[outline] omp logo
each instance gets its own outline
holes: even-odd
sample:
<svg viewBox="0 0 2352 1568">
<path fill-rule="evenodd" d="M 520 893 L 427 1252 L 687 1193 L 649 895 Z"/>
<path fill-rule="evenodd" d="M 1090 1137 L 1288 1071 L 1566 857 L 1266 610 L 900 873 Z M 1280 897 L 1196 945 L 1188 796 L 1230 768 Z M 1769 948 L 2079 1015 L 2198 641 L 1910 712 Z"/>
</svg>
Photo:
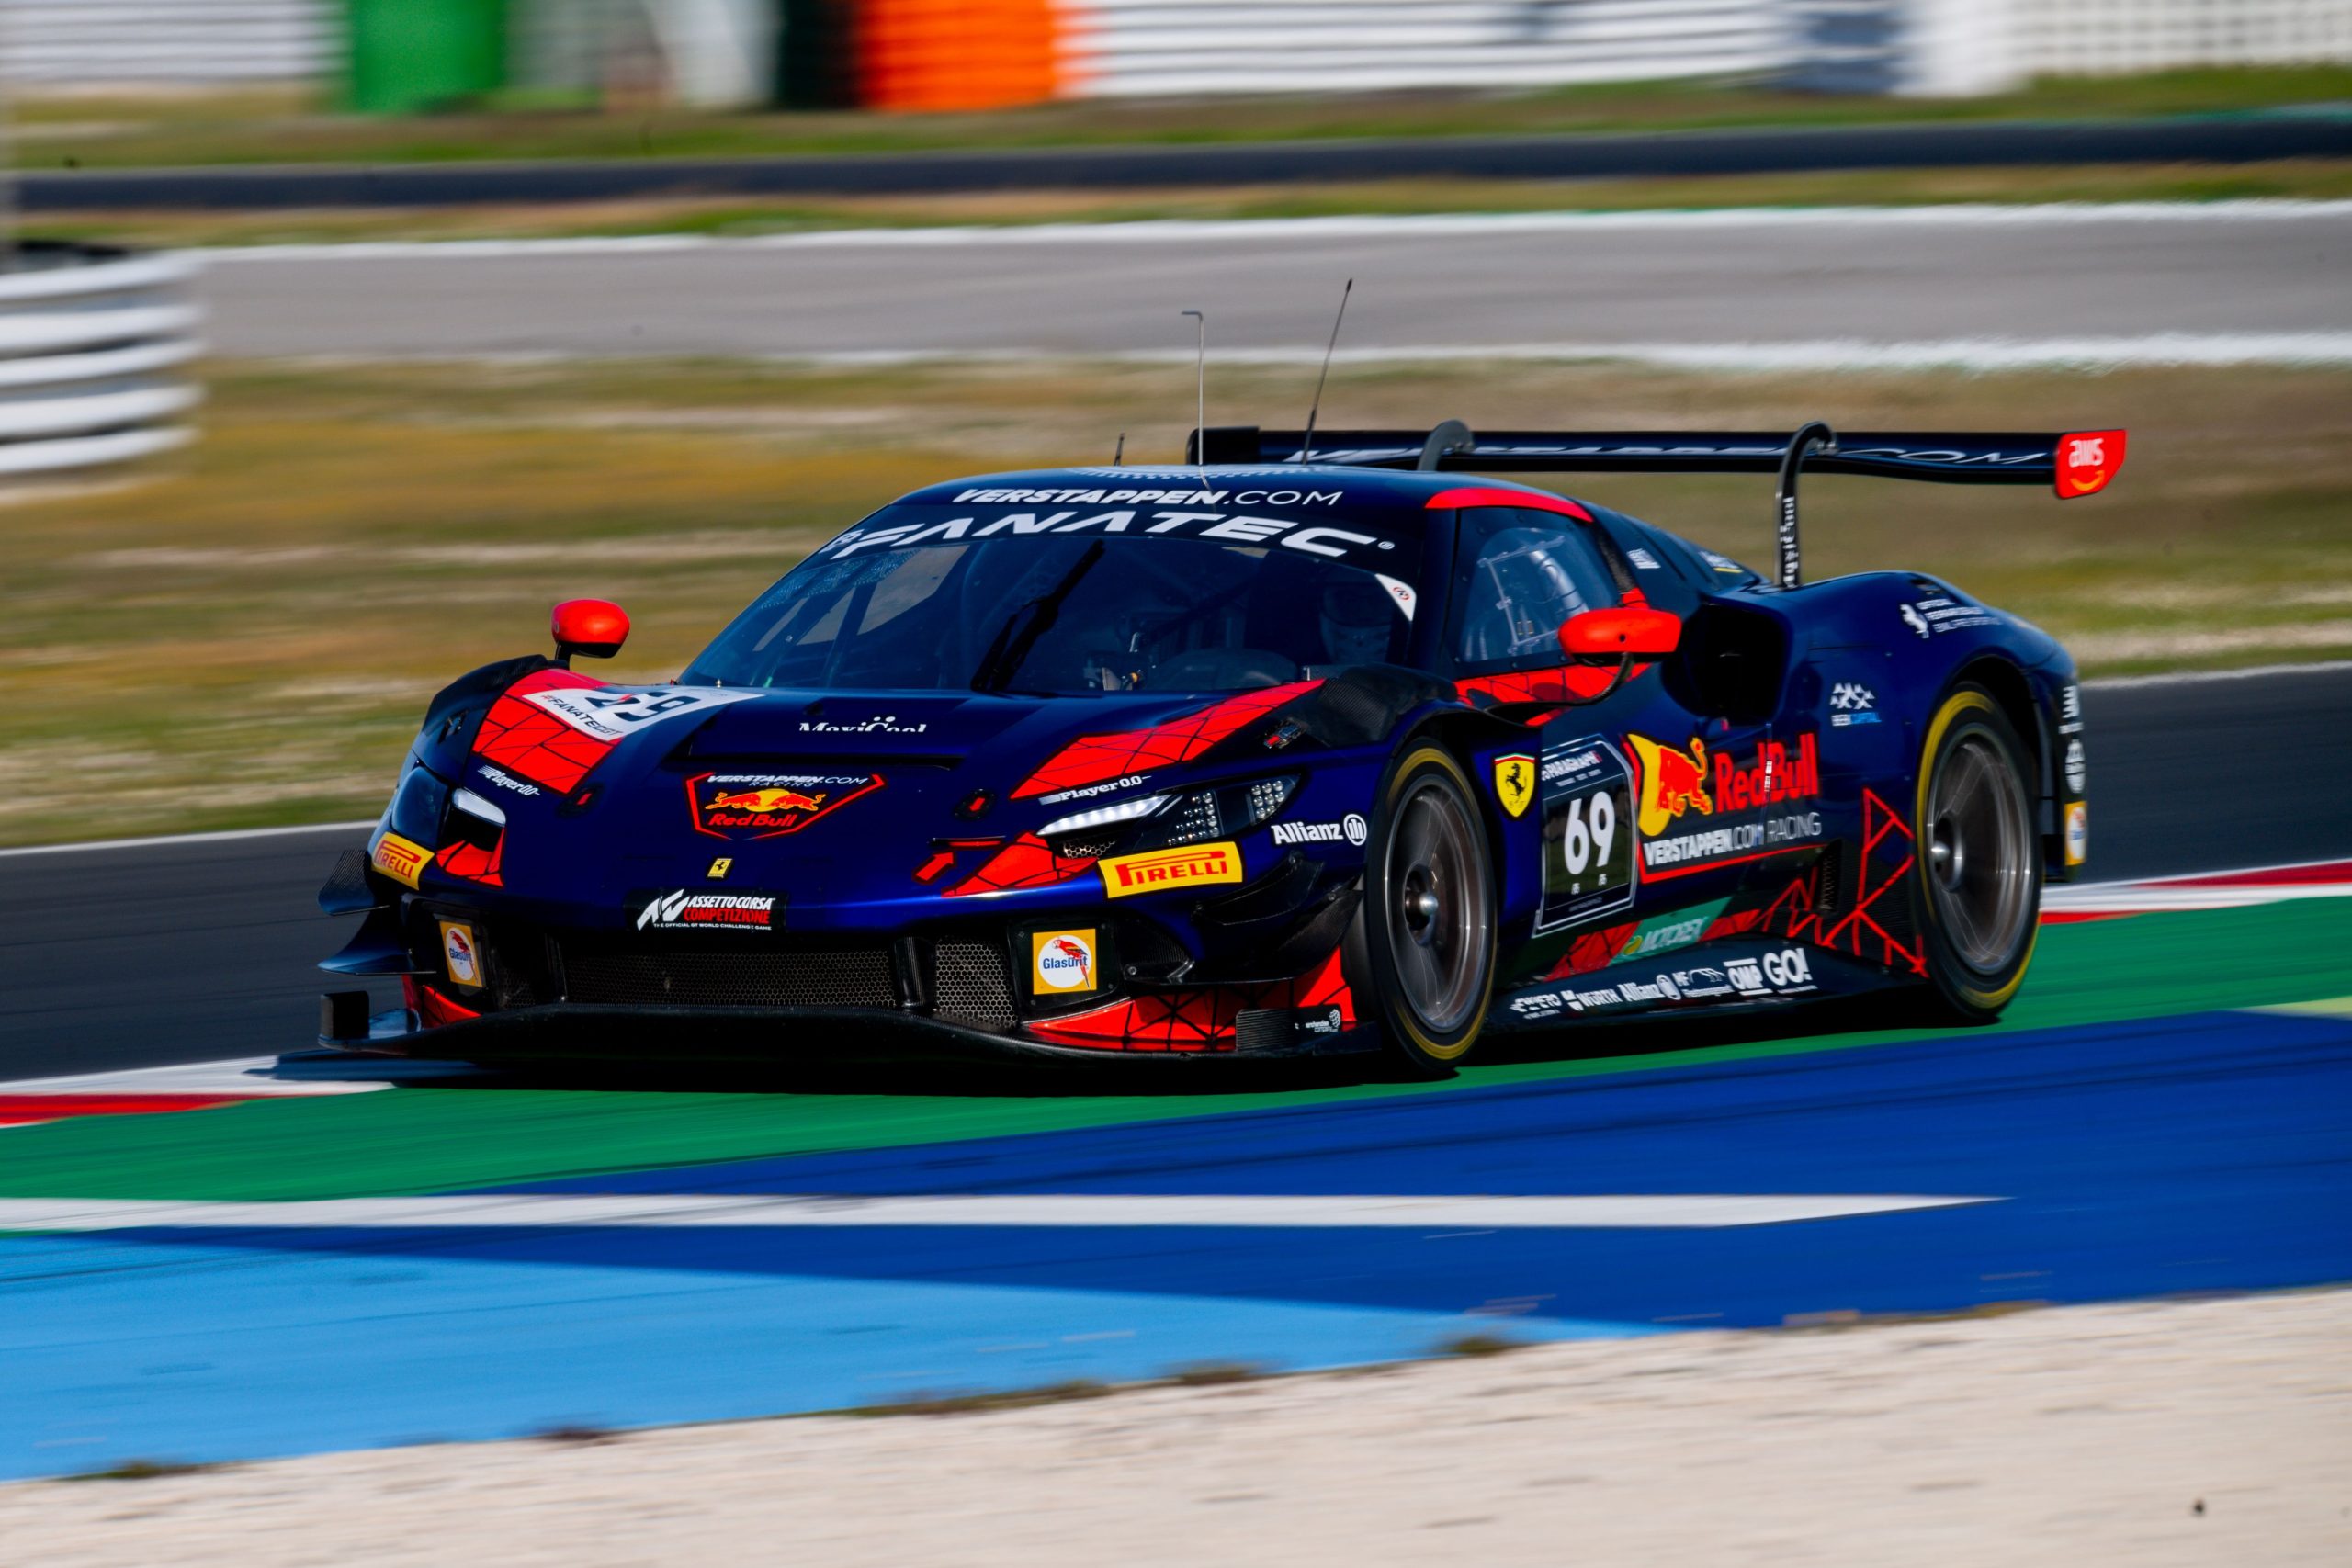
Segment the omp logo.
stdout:
<svg viewBox="0 0 2352 1568">
<path fill-rule="evenodd" d="M 1093 944 L 1095 933 L 1091 930 L 1037 933 L 1032 936 L 1034 987 L 1039 991 L 1072 992 L 1094 989 L 1096 966 Z"/>
<path fill-rule="evenodd" d="M 418 887 L 421 870 L 432 859 L 432 852 L 424 846 L 387 830 L 373 851 L 370 859 L 375 869 L 413 889 Z"/>
<path fill-rule="evenodd" d="M 1242 878 L 1241 858 L 1238 846 L 1229 840 L 1110 858 L 1098 863 L 1107 897 L 1115 898 L 1182 886 L 1239 882 Z"/>
<path fill-rule="evenodd" d="M 1645 839 L 1662 832 L 1668 824 L 1690 809 L 1712 816 L 1714 807 L 1706 787 L 1706 750 L 1702 739 L 1693 737 L 1687 750 L 1675 750 L 1641 736 L 1628 735 L 1626 739 L 1636 754 L 1640 774 L 1637 824 Z"/>
</svg>

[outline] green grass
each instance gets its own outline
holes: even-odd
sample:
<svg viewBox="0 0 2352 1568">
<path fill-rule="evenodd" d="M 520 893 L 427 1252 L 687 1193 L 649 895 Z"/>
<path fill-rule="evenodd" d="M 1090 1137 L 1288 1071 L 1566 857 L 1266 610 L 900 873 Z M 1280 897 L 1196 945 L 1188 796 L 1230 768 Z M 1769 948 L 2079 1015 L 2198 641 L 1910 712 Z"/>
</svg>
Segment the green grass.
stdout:
<svg viewBox="0 0 2352 1568">
<path fill-rule="evenodd" d="M 666 679 L 734 612 L 820 538 L 907 488 L 966 472 L 1106 457 L 1124 429 L 1130 461 L 1172 458 L 1192 417 L 1190 367 L 1023 365 L 848 371 L 732 362 L 515 366 L 215 366 L 204 436 L 187 457 L 140 478 L 18 496 L 0 514 L 9 542 L 0 596 L 0 842 L 48 841 L 373 816 L 430 692 L 478 663 L 544 648 L 547 605 L 581 593 L 620 599 L 637 622 L 616 679 Z M 1939 571 L 2059 634 L 2094 672 L 2222 665 L 2352 653 L 2352 452 L 2341 437 L 2352 374 L 2318 371 L 2143 371 L 2108 375 L 1702 375 L 1593 365 L 1523 365 L 1504 375 L 1462 367 L 1340 367 L 1325 401 L 1325 424 L 1415 425 L 1452 415 L 1478 427 L 1783 428 L 1808 415 L 1852 428 L 2132 428 L 2132 465 L 2109 495 L 2063 505 L 2038 492 L 1822 479 L 1807 486 L 1806 547 L 1813 575 L 1897 565 Z M 1769 556 L 1770 486 L 1763 479 L 1594 477 L 1575 488 L 1753 561 Z M 1231 367 L 1216 375 L 1219 417 L 1275 422 L 1302 415 L 1312 372 Z"/>
<path fill-rule="evenodd" d="M 370 118 L 335 113 L 315 97 L 252 92 L 176 96 L 26 98 L 17 107 L 14 155 L 28 170 L 255 163 L 711 156 L 1136 142 L 1211 143 L 1262 140 L 1686 130 L 1724 127 L 2252 113 L 2352 100 L 2352 68 L 2315 67 L 2188 70 L 2135 77 L 2045 80 L 2011 94 L 1975 99 L 1932 100 L 1816 96 L 1719 82 L 1629 84 L 1513 92 L 1430 91 L 1362 95 L 1064 102 L 982 114 L 884 114 L 860 111 L 727 113 L 491 107 L 424 117 Z"/>
<path fill-rule="evenodd" d="M 1603 180 L 1486 181 L 1419 179 L 1307 185 L 1184 187 L 1147 191 L 1037 191 L 798 200 L 704 199 L 423 209 L 202 212 L 162 210 L 44 215 L 38 227 L 44 235 L 149 246 L 534 238 L 682 233 L 733 237 L 826 229 L 1192 219 L 1257 219 L 1345 215 L 1878 205 L 2352 198 L 2352 159 L 2302 159 L 2233 164 L 2177 164 L 1871 171 Z"/>
</svg>

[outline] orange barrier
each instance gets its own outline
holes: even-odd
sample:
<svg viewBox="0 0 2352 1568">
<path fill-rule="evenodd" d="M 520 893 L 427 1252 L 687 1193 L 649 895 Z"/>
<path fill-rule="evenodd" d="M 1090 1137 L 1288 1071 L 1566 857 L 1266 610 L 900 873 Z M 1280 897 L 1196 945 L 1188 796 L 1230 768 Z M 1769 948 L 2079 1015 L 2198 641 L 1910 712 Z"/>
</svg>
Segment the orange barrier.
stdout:
<svg viewBox="0 0 2352 1568">
<path fill-rule="evenodd" d="M 860 102 L 870 107 L 905 111 L 982 109 L 1046 101 L 1057 94 L 1057 19 L 1052 0 L 858 0 L 855 14 L 855 48 Z"/>
</svg>

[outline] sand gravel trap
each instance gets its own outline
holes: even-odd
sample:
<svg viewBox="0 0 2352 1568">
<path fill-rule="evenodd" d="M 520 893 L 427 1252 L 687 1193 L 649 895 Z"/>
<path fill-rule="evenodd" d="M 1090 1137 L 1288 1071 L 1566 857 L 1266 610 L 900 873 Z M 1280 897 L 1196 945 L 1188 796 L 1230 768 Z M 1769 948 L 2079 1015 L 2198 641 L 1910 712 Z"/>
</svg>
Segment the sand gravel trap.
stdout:
<svg viewBox="0 0 2352 1568">
<path fill-rule="evenodd" d="M 2342 1564 L 2352 1562 L 2352 1291 L 2203 1303 L 2074 1308 L 1990 1318 L 1798 1333 L 1702 1334 L 1528 1349 L 1493 1358 L 1212 1387 L 1146 1389 L 1095 1400 L 978 1415 L 797 1419 L 650 1432 L 595 1443 L 530 1441 L 334 1455 L 145 1482 L 43 1483 L 0 1487 L 0 1559 L 14 1563 L 1005 1563 L 1031 1568 L 1113 1562 L 1785 1564 Z"/>
</svg>

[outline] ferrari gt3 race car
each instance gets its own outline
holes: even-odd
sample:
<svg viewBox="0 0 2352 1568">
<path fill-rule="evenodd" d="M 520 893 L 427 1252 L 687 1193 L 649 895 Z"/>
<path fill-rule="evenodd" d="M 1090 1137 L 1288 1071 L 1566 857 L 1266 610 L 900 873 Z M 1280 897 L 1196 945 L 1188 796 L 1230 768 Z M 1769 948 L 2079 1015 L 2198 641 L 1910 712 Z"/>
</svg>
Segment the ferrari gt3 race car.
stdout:
<svg viewBox="0 0 2352 1568">
<path fill-rule="evenodd" d="M 2085 739 L 2073 661 L 2051 637 L 1944 581 L 1898 570 L 1804 582 L 1797 539 L 1799 471 L 2052 487 L 2062 499 L 2102 491 L 2124 458 L 2124 434 L 1510 434 L 1480 439 L 1452 421 L 1430 433 L 1205 430 L 1180 467 L 1114 466 L 1000 474 L 918 489 L 839 534 L 763 592 L 669 684 L 616 685 L 575 668 L 622 648 L 628 617 L 602 600 L 557 604 L 554 651 L 477 669 L 435 697 L 368 851 L 348 852 L 320 896 L 323 908 L 366 917 L 329 971 L 401 977 L 405 1007 L 370 1018 L 364 989 L 323 998 L 323 1043 L 480 1060 L 604 1054 L 829 1058 L 977 1052 L 1066 1058 L 1246 1058 L 1389 1050 L 1408 1072 L 1446 1074 L 1486 1035 L 1670 1010 L 1761 1010 L 1893 988 L 1923 1016 L 1963 1023 L 1996 1017 L 2026 976 L 2043 881 L 2072 875 L 2086 853 Z M 1780 558 L 1770 577 L 1623 513 L 1497 477 L 1514 472 L 1778 472 Z"/>
</svg>

